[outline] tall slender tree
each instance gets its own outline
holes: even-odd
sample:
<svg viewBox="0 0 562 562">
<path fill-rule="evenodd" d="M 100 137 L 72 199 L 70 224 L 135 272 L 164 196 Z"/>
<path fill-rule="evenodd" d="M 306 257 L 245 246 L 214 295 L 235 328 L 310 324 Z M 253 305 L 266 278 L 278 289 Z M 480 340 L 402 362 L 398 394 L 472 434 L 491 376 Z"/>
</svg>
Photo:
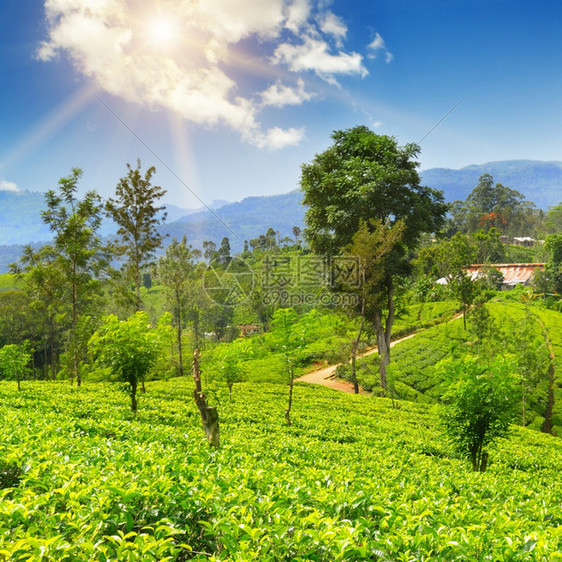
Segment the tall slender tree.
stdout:
<svg viewBox="0 0 562 562">
<path fill-rule="evenodd" d="M 158 202 L 166 192 L 163 188 L 152 184 L 152 178 L 156 170 L 154 166 L 150 167 L 143 175 L 141 171 L 141 162 L 138 158 L 136 169 L 127 163 L 127 175 L 121 178 L 116 188 L 115 198 L 110 198 L 106 203 L 106 212 L 119 227 L 117 233 L 119 238 L 116 244 L 116 253 L 124 258 L 123 271 L 126 277 L 131 280 L 135 288 L 135 298 L 134 305 L 136 312 L 142 308 L 141 288 L 142 282 L 142 269 L 152 264 L 155 252 L 162 244 L 163 236 L 158 232 L 157 227 L 166 217 L 163 206 L 158 206 Z"/>
<path fill-rule="evenodd" d="M 158 277 L 166 289 L 166 296 L 167 304 L 172 315 L 172 320 L 176 328 L 179 374 L 184 375 L 183 360 L 182 335 L 187 316 L 190 297 L 193 292 L 192 288 L 195 281 L 195 267 L 194 260 L 201 256 L 199 250 L 194 250 L 187 243 L 185 235 L 179 243 L 175 237 L 167 248 L 165 256 L 158 260 Z"/>
<path fill-rule="evenodd" d="M 65 296 L 64 286 L 65 282 L 64 274 L 57 264 L 58 253 L 53 246 L 47 245 L 36 251 L 29 245 L 24 248 L 19 261 L 10 265 L 10 271 L 16 278 L 28 298 L 28 309 L 32 310 L 34 315 L 40 320 L 42 331 L 41 339 L 44 343 L 44 366 L 50 363 L 51 377 L 55 381 L 56 374 L 59 342 L 66 322 L 65 304 L 64 300 Z"/>
<path fill-rule="evenodd" d="M 60 179 L 58 193 L 51 189 L 45 195 L 47 210 L 41 213 L 43 222 L 49 226 L 54 235 L 53 247 L 58 255 L 53 262 L 60 271 L 60 275 L 66 295 L 66 301 L 70 303 L 70 339 L 68 348 L 77 350 L 78 325 L 79 317 L 88 310 L 101 287 L 99 277 L 107 265 L 107 257 L 102 246 L 98 233 L 101 224 L 103 206 L 100 196 L 94 191 L 88 191 L 82 200 L 77 198 L 77 184 L 83 172 L 78 168 L 74 168 L 71 175 Z M 82 383 L 79 369 L 80 357 L 74 352 L 71 362 L 71 377 L 76 379 L 78 386 Z"/>
</svg>

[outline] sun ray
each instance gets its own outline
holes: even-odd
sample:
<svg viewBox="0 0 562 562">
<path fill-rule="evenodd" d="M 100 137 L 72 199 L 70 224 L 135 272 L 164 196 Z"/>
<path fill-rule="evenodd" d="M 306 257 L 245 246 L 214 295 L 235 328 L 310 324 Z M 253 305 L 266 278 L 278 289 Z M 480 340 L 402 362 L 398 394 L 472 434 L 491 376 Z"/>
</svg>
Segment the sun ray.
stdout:
<svg viewBox="0 0 562 562">
<path fill-rule="evenodd" d="M 43 145 L 85 108 L 89 104 L 97 98 L 95 98 L 96 92 L 100 89 L 93 83 L 88 83 L 74 93 L 66 99 L 24 138 L 11 149 L 2 160 L 4 167 L 7 167 L 25 158 L 32 152 Z"/>
<path fill-rule="evenodd" d="M 172 141 L 173 161 L 178 175 L 188 187 L 204 200 L 206 204 L 211 204 L 211 201 L 207 201 L 201 191 L 200 186 L 197 162 L 194 153 L 193 147 L 186 124 L 169 113 L 169 130 L 171 131 Z M 200 202 L 192 196 L 188 190 L 181 186 L 181 196 L 175 204 L 181 207 L 192 208 L 196 208 L 201 206 Z"/>
</svg>

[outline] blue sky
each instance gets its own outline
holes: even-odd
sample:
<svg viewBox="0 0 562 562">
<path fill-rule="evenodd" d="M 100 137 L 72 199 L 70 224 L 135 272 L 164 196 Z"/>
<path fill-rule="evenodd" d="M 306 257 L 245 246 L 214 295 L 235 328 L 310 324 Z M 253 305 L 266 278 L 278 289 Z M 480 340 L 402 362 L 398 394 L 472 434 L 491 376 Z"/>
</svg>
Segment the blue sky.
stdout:
<svg viewBox="0 0 562 562">
<path fill-rule="evenodd" d="M 165 202 L 192 208 L 202 206 L 192 192 L 209 205 L 214 199 L 239 200 L 245 196 L 284 193 L 299 187 L 300 165 L 328 146 L 332 130 L 364 124 L 379 133 L 394 135 L 401 144 L 421 141 L 421 167 L 458 167 L 505 159 L 562 160 L 562 4 L 556 1 L 452 0 L 204 0 L 2 0 L 0 7 L 0 189 L 46 191 L 77 166 L 85 170 L 80 189 L 95 189 L 105 197 L 111 196 L 118 180 L 126 171 L 126 163 L 141 158 L 143 166 L 156 165 L 155 181 L 169 191 Z M 456 105 L 455 109 L 426 137 L 427 133 Z"/>
</svg>

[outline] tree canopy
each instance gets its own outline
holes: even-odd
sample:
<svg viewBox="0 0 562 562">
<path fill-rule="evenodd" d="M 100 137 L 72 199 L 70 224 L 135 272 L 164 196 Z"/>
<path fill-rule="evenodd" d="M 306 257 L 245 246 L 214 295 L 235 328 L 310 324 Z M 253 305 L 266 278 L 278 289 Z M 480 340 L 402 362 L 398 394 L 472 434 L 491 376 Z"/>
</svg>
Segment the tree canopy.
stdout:
<svg viewBox="0 0 562 562">
<path fill-rule="evenodd" d="M 494 178 L 488 174 L 484 174 L 479 179 L 478 185 L 474 188 L 465 201 L 455 201 L 452 207 L 453 222 L 456 229 L 464 233 L 472 233 L 481 229 L 487 231 L 491 228 L 495 228 L 503 234 L 511 236 L 520 236 L 533 234 L 538 224 L 539 215 L 533 203 L 526 200 L 524 195 L 517 191 L 499 183 L 494 184 Z"/>
<path fill-rule="evenodd" d="M 302 165 L 301 186 L 304 192 L 304 204 L 309 207 L 306 214 L 307 227 L 305 234 L 313 250 L 321 254 L 335 255 L 352 242 L 353 235 L 358 231 L 361 221 L 378 220 L 385 224 L 392 224 L 400 219 L 404 219 L 405 229 L 402 241 L 408 247 L 416 246 L 422 232 L 434 232 L 442 226 L 446 209 L 441 192 L 421 185 L 416 158 L 420 150 L 416 144 L 410 144 L 400 147 L 393 137 L 375 134 L 365 126 L 358 126 L 344 131 L 336 131 L 332 134 L 333 144 L 321 154 L 317 154 L 311 163 Z"/>
</svg>

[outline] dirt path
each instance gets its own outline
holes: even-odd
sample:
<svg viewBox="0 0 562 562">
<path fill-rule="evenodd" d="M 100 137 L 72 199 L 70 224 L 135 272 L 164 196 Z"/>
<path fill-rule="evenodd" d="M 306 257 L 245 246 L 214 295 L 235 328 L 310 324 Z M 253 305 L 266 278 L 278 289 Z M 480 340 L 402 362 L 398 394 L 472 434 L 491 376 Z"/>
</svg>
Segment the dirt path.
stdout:
<svg viewBox="0 0 562 562">
<path fill-rule="evenodd" d="M 341 364 L 336 364 L 325 367 L 318 370 L 312 371 L 294 380 L 313 384 L 317 384 L 348 393 L 354 393 L 354 388 L 352 383 L 335 378 L 335 374 L 336 368 Z M 423 330 L 395 340 L 390 343 L 390 348 L 401 342 L 414 337 L 425 330 Z M 378 351 L 376 346 L 359 355 L 358 358 L 365 357 Z M 463 314 L 459 314 L 447 321 L 451 321 L 460 318 Z M 369 393 L 360 388 L 360 394 L 369 394 Z"/>
</svg>

